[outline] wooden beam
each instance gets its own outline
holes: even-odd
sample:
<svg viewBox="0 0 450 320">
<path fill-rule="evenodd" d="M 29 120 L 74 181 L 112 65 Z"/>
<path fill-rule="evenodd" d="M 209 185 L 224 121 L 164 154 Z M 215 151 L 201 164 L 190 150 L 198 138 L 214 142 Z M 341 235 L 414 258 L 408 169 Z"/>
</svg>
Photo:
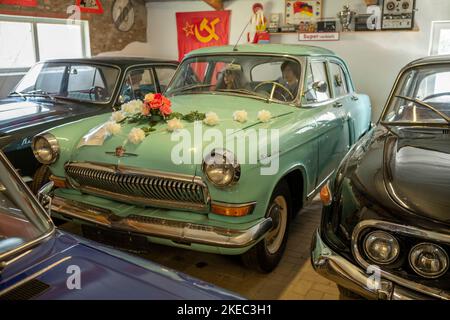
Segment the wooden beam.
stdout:
<svg viewBox="0 0 450 320">
<path fill-rule="evenodd" d="M 205 2 L 214 8 L 214 9 L 219 10 L 223 10 L 224 8 L 224 6 L 222 0 L 204 0 L 204 2 Z"/>
</svg>

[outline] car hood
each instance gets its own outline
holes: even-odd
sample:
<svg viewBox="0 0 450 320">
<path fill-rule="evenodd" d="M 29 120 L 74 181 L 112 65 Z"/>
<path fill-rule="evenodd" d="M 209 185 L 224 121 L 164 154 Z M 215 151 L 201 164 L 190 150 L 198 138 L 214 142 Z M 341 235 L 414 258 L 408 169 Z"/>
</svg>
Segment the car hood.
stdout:
<svg viewBox="0 0 450 320">
<path fill-rule="evenodd" d="M 26 268 L 4 282 L 0 281 L 0 291 L 11 286 L 28 277 L 35 279 L 33 285 L 37 286 L 36 280 L 39 281 L 41 292 L 31 298 L 48 300 L 61 299 L 71 300 L 120 299 L 146 300 L 151 299 L 195 299 L 199 300 L 212 299 L 240 299 L 237 295 L 186 275 L 163 267 L 154 263 L 81 238 L 70 235 L 64 232 L 57 231 L 55 236 L 39 246 L 20 261 L 23 266 L 32 262 L 32 267 Z M 3 279 L 8 278 L 7 273 Z"/>
<path fill-rule="evenodd" d="M 450 136 L 438 130 L 430 134 L 411 131 L 405 132 L 398 136 L 390 135 L 386 136 L 384 151 L 384 177 L 386 188 L 391 196 L 397 203 L 415 213 L 441 222 L 450 223 L 450 180 Z"/>
<path fill-rule="evenodd" d="M 233 134 L 228 129 L 237 132 L 251 128 L 264 127 L 275 128 L 280 120 L 294 111 L 294 107 L 275 103 L 269 104 L 257 100 L 235 96 L 194 94 L 172 97 L 172 111 L 184 114 L 194 111 L 206 113 L 215 112 L 219 117 L 220 121 L 218 125 L 210 127 L 205 125 L 197 126 L 193 123 L 183 121 L 184 129 L 181 134 L 173 134 L 167 131 L 167 125 L 162 123 L 155 126 L 156 131 L 152 132 L 142 143 L 135 145 L 127 142 L 127 137 L 132 127 L 140 127 L 144 125 L 130 124 L 124 124 L 120 134 L 107 138 L 102 145 L 92 146 L 77 146 L 72 152 L 70 161 L 84 162 L 84 161 L 136 167 L 182 174 L 195 175 L 197 164 L 201 163 L 205 146 L 212 149 L 211 142 L 220 143 L 214 139 L 206 142 L 205 133 L 208 129 L 213 129 L 224 139 L 230 139 Z M 271 111 L 273 119 L 269 124 L 263 124 L 257 119 L 258 112 L 264 109 Z M 248 120 L 244 123 L 240 123 L 233 120 L 233 112 L 244 109 L 248 112 Z M 191 141 L 183 150 L 188 150 L 188 159 L 191 159 L 190 164 L 182 163 L 179 159 L 181 143 Z M 125 157 L 117 158 L 114 152 L 118 146 L 124 147 L 126 151 Z M 106 122 L 109 118 L 109 114 L 100 120 Z M 200 131 L 195 129 L 201 127 Z"/>
<path fill-rule="evenodd" d="M 68 118 L 75 116 L 80 116 L 88 114 L 93 114 L 100 108 L 95 106 L 89 106 L 61 100 L 50 101 L 42 98 L 28 98 L 25 100 L 19 97 L 10 97 L 0 101 L 0 133 L 7 133 L 22 129 L 28 128 L 34 126 L 42 126 L 48 123 L 48 127 L 54 126 L 54 123 L 64 119 L 66 123 Z"/>
</svg>

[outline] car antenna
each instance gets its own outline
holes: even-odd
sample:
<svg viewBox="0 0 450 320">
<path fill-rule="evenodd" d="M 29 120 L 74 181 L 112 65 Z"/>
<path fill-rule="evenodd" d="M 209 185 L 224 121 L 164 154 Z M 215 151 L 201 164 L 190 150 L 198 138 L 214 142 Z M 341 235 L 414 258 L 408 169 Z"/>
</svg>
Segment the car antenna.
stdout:
<svg viewBox="0 0 450 320">
<path fill-rule="evenodd" d="M 238 51 L 237 46 L 243 35 L 245 31 L 250 23 L 252 19 L 253 18 L 250 18 L 245 26 L 242 31 L 237 41 L 236 42 L 236 43 L 233 48 L 234 53 L 235 52 Z"/>
</svg>

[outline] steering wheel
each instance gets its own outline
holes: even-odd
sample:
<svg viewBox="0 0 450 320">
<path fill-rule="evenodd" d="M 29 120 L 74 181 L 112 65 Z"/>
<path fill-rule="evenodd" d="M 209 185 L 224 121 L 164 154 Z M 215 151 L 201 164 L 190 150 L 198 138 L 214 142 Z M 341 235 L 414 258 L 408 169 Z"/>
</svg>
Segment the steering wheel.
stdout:
<svg viewBox="0 0 450 320">
<path fill-rule="evenodd" d="M 441 92 L 443 93 L 438 93 L 430 95 L 424 98 L 423 101 L 424 101 L 435 98 L 448 95 L 449 96 L 450 96 L 450 92 Z"/>
<path fill-rule="evenodd" d="M 96 86 L 94 86 L 89 89 L 89 97 L 92 101 L 92 96 L 94 93 L 95 101 L 99 100 L 103 100 L 106 96 L 106 89 L 102 87 Z"/>
<path fill-rule="evenodd" d="M 276 92 L 279 93 L 281 95 L 285 102 L 292 100 L 294 100 L 295 97 L 293 95 L 290 90 L 283 85 L 277 82 L 273 81 L 264 81 L 255 86 L 254 91 L 258 90 L 258 89 L 264 85 L 271 84 L 272 84 L 271 92 L 270 93 L 270 97 L 273 97 L 276 88 L 278 87 L 282 89 L 283 89 L 284 93 L 282 92 Z M 290 97 L 291 99 L 289 100 L 288 98 Z M 286 95 L 285 93 L 287 93 L 287 97 Z"/>
</svg>

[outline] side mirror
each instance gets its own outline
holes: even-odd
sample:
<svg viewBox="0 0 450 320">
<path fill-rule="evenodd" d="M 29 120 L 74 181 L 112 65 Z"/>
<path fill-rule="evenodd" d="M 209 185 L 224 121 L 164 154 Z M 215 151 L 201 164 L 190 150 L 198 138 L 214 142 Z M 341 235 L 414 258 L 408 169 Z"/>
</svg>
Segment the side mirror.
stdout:
<svg viewBox="0 0 450 320">
<path fill-rule="evenodd" d="M 40 188 L 37 194 L 37 198 L 41 205 L 45 208 L 47 208 L 47 213 L 49 218 L 51 218 L 51 214 L 52 198 L 50 194 L 52 191 L 54 187 L 54 183 L 55 182 L 51 181 L 46 184 Z"/>
<path fill-rule="evenodd" d="M 312 87 L 314 91 L 322 93 L 326 92 L 328 90 L 328 86 L 326 82 L 324 81 L 318 81 L 314 82 Z"/>
</svg>

